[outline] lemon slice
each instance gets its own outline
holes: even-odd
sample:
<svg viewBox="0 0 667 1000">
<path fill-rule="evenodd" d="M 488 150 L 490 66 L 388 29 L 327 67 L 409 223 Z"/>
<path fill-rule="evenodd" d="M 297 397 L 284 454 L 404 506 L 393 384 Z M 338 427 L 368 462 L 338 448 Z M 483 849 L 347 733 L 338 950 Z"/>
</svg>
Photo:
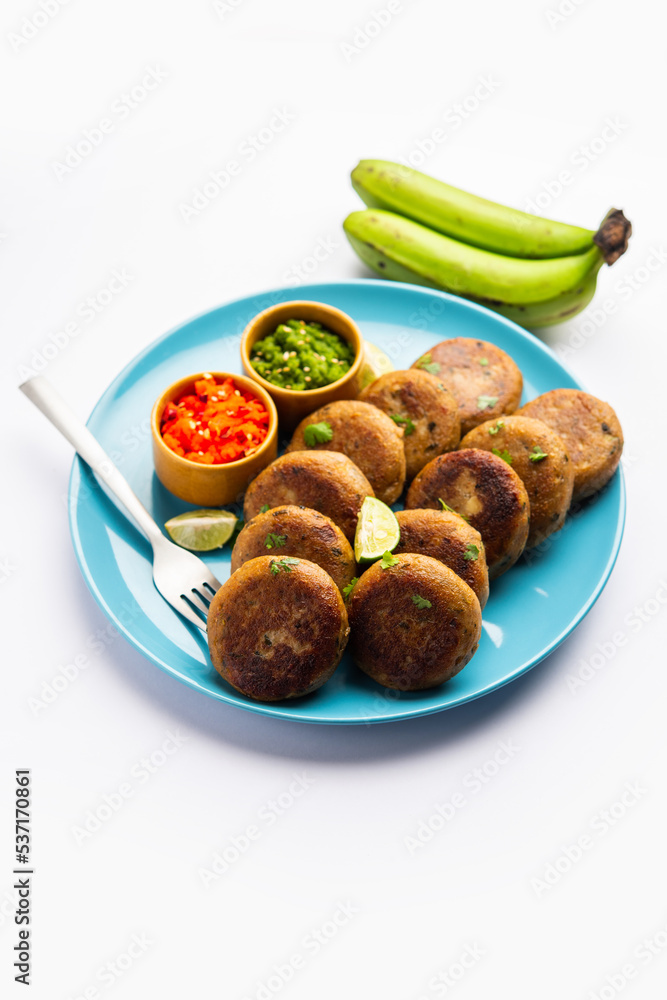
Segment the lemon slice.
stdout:
<svg viewBox="0 0 667 1000">
<path fill-rule="evenodd" d="M 180 546 L 193 551 L 210 551 L 221 547 L 231 538 L 237 523 L 237 518 L 231 511 L 215 509 L 200 509 L 186 512 L 167 521 L 164 526 L 172 540 Z"/>
<path fill-rule="evenodd" d="M 400 529 L 398 521 L 393 512 L 385 503 L 374 497 L 366 497 L 363 502 L 357 523 L 354 545 L 354 552 L 356 560 L 361 563 L 366 563 L 374 561 L 382 557 L 385 552 L 391 552 L 398 545 L 400 538 Z"/>
<path fill-rule="evenodd" d="M 368 341 L 364 341 L 364 359 L 361 366 L 358 378 L 361 391 L 373 382 L 381 375 L 394 370 L 394 367 L 387 355 L 375 345 Z"/>
</svg>

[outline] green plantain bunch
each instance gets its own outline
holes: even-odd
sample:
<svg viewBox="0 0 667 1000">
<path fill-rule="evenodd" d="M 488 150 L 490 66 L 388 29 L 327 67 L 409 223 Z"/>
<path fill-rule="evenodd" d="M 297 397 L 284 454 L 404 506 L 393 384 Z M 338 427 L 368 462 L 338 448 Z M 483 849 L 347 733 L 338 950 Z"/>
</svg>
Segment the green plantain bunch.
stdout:
<svg viewBox="0 0 667 1000">
<path fill-rule="evenodd" d="M 537 217 L 469 194 L 401 164 L 378 160 L 362 160 L 352 172 L 352 185 L 369 208 L 351 213 L 344 221 L 345 234 L 360 258 L 382 277 L 437 288 L 478 302 L 527 327 L 541 327 L 568 320 L 586 307 L 594 296 L 598 273 L 603 263 L 611 264 L 626 251 L 632 227 L 621 210 L 611 209 L 597 232 Z"/>
</svg>

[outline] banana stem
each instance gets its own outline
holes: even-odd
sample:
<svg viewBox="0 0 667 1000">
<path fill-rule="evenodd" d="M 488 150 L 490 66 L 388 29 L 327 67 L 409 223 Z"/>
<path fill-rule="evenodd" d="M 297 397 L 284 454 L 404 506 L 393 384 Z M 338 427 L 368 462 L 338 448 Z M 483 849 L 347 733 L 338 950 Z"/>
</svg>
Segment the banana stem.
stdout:
<svg viewBox="0 0 667 1000">
<path fill-rule="evenodd" d="M 601 249 L 604 261 L 609 265 L 613 264 L 627 250 L 629 239 L 632 233 L 632 226 L 630 222 L 625 216 L 622 210 L 610 209 L 592 241 Z"/>
</svg>

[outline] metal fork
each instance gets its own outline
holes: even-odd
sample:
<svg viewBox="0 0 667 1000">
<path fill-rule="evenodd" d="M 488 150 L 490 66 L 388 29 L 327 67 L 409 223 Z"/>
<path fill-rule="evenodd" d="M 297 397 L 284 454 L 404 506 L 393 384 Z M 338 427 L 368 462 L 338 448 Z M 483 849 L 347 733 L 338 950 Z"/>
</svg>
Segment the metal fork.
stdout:
<svg viewBox="0 0 667 1000">
<path fill-rule="evenodd" d="M 179 613 L 201 629 L 206 632 L 206 618 L 211 599 L 221 585 L 201 559 L 168 540 L 94 436 L 76 416 L 46 378 L 37 375 L 18 387 L 41 411 L 72 445 L 78 453 L 121 503 L 147 537 L 153 549 L 153 581 L 161 596 Z"/>
</svg>

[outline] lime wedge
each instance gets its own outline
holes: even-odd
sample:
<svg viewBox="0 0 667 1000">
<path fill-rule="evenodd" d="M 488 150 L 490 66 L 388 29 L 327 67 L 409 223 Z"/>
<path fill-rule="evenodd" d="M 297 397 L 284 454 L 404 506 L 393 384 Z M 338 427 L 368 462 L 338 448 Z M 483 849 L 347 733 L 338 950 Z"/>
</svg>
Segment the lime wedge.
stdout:
<svg viewBox="0 0 667 1000">
<path fill-rule="evenodd" d="M 355 535 L 354 552 L 356 560 L 361 563 L 366 563 L 374 561 L 382 557 L 385 552 L 391 552 L 398 545 L 400 538 L 400 529 L 399 524 L 393 512 L 385 503 L 374 497 L 366 497 L 363 502 L 358 519 Z"/>
<path fill-rule="evenodd" d="M 364 359 L 361 366 L 358 378 L 361 391 L 373 382 L 381 375 L 394 370 L 394 368 L 388 356 L 375 345 L 368 341 L 364 341 Z"/>
<path fill-rule="evenodd" d="M 180 546 L 193 551 L 210 551 L 221 547 L 231 538 L 238 520 L 236 516 L 229 511 L 216 509 L 200 509 L 186 512 L 167 521 L 164 526 L 172 540 Z"/>
</svg>

